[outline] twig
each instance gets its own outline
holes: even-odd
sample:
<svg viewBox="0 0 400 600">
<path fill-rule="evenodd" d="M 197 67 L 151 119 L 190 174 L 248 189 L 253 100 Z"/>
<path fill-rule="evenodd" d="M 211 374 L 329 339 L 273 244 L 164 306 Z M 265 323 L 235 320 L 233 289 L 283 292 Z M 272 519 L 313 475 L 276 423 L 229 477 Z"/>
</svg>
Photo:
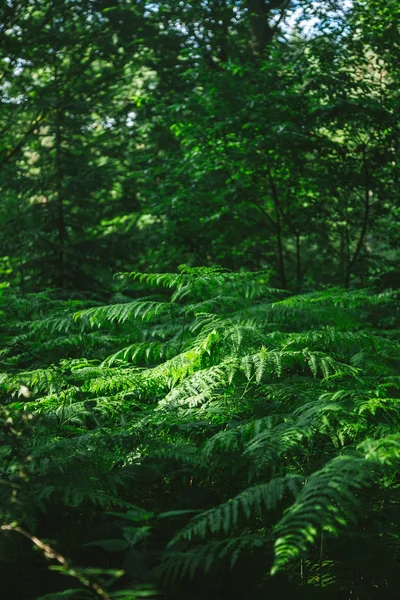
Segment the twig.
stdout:
<svg viewBox="0 0 400 600">
<path fill-rule="evenodd" d="M 90 588 L 104 600 L 111 600 L 111 599 L 105 590 L 96 582 L 90 580 L 76 569 L 72 568 L 68 560 L 49 545 L 27 531 L 17 525 L 9 524 L 3 524 L 0 527 L 0 531 L 13 531 L 22 535 L 28 539 L 37 547 L 42 551 L 46 559 L 56 561 L 67 570 L 69 575 L 76 578 L 84 585 Z"/>
</svg>

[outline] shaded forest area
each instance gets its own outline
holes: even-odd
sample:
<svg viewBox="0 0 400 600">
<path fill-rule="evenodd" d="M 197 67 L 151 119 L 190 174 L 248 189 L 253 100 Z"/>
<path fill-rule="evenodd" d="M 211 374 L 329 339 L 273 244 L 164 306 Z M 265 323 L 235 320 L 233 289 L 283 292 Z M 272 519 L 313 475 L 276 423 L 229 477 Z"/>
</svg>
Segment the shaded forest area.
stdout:
<svg viewBox="0 0 400 600">
<path fill-rule="evenodd" d="M 397 0 L 154 0 L 3 0 L 0 8 L 0 595 L 4 600 L 233 599 L 397 600 L 400 559 L 400 300 L 400 8 Z"/>
</svg>

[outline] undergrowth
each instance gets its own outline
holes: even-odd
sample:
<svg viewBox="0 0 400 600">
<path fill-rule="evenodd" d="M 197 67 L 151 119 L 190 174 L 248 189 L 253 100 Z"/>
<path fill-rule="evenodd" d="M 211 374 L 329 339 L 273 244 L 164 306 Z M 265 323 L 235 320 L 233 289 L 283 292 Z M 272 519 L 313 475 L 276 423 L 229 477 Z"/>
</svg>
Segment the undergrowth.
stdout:
<svg viewBox="0 0 400 600">
<path fill-rule="evenodd" d="M 297 597 L 368 598 L 396 598 L 399 541 L 400 383 L 399 365 L 398 292 L 332 289 L 296 296 L 268 287 L 268 273 L 229 273 L 217 268 L 181 268 L 178 274 L 119 274 L 120 290 L 108 305 L 77 298 L 64 300 L 52 292 L 18 297 L 3 289 L 2 304 L 0 498 L 2 520 L 1 557 L 11 590 L 8 598 L 136 598 L 170 594 L 175 598 L 289 597 L 294 588 Z M 12 564 L 26 564 L 28 573 L 43 572 L 45 562 L 30 550 L 33 543 L 57 570 L 72 577 L 65 586 L 52 576 L 37 595 L 34 580 L 21 592 Z"/>
</svg>

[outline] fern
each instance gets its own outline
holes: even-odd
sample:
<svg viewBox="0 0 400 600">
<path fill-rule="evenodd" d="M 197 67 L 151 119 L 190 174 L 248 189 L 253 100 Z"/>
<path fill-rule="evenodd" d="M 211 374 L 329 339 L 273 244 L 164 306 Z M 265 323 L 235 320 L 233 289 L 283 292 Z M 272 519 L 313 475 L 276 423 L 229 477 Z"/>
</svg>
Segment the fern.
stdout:
<svg viewBox="0 0 400 600">
<path fill-rule="evenodd" d="M 115 506 L 129 514 L 137 504 L 148 518 L 150 549 L 137 550 L 168 580 L 231 567 L 260 553 L 273 560 L 272 573 L 286 569 L 294 579 L 298 576 L 298 560 L 307 565 L 309 576 L 326 568 L 319 581 L 334 583 L 349 536 L 364 534 L 358 523 L 367 509 L 381 531 L 382 543 L 392 549 L 392 527 L 381 506 L 400 508 L 397 498 L 397 474 L 399 463 L 399 332 L 380 323 L 380 308 L 396 311 L 397 293 L 334 289 L 295 296 L 268 287 L 267 273 L 232 273 L 219 269 L 181 267 L 178 273 L 146 274 L 132 273 L 121 276 L 121 293 L 108 303 L 58 300 L 51 292 L 14 301 L 1 357 L 0 390 L 2 401 L 0 466 L 4 484 L 0 489 L 1 510 L 10 520 L 34 527 L 45 511 L 80 522 L 81 533 L 94 524 L 112 520 Z M 321 549 L 320 538 L 337 536 L 338 551 Z M 112 522 L 112 541 L 120 532 Z"/>
<path fill-rule="evenodd" d="M 193 537 L 205 538 L 208 532 L 215 534 L 222 532 L 227 533 L 233 528 L 237 526 L 240 512 L 248 519 L 252 516 L 261 516 L 263 511 L 275 509 L 278 503 L 287 491 L 296 497 L 302 478 L 299 476 L 287 476 L 282 478 L 276 478 L 267 483 L 248 488 L 226 503 L 203 514 L 193 519 L 186 528 L 180 531 L 177 537 L 172 540 L 172 545 L 181 539 L 185 539 L 189 540 Z"/>
<path fill-rule="evenodd" d="M 313 543 L 320 531 L 324 530 L 337 535 L 340 528 L 346 526 L 350 520 L 355 520 L 354 508 L 358 500 L 355 492 L 362 489 L 371 483 L 374 473 L 373 464 L 363 459 L 351 456 L 337 456 L 320 470 L 312 474 L 293 504 L 276 526 L 275 559 L 271 574 L 275 573 L 290 561 L 296 558 L 305 551 L 308 545 Z"/>
</svg>

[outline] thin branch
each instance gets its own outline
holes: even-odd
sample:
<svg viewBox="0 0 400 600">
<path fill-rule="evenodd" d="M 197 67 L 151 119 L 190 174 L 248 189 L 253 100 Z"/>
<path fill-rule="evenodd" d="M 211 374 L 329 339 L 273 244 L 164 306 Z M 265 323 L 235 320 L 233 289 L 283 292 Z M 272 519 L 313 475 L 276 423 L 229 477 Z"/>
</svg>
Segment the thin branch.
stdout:
<svg viewBox="0 0 400 600">
<path fill-rule="evenodd" d="M 19 143 L 13 148 L 7 152 L 5 154 L 0 160 L 3 165 L 9 162 L 14 155 L 20 151 L 26 142 L 30 135 L 34 132 L 40 122 L 41 123 L 47 116 L 47 114 L 43 114 L 38 116 L 33 122 L 31 126 L 25 133 Z"/>
<path fill-rule="evenodd" d="M 98 596 L 104 600 L 111 600 L 110 596 L 107 593 L 97 582 L 90 581 L 87 576 L 72 567 L 68 560 L 49 545 L 27 531 L 17 525 L 9 524 L 3 524 L 0 527 L 0 531 L 13 531 L 18 533 L 30 540 L 34 545 L 42 551 L 46 559 L 57 561 L 66 571 L 67 569 L 69 575 L 79 580 L 85 586 L 92 589 Z"/>
</svg>

